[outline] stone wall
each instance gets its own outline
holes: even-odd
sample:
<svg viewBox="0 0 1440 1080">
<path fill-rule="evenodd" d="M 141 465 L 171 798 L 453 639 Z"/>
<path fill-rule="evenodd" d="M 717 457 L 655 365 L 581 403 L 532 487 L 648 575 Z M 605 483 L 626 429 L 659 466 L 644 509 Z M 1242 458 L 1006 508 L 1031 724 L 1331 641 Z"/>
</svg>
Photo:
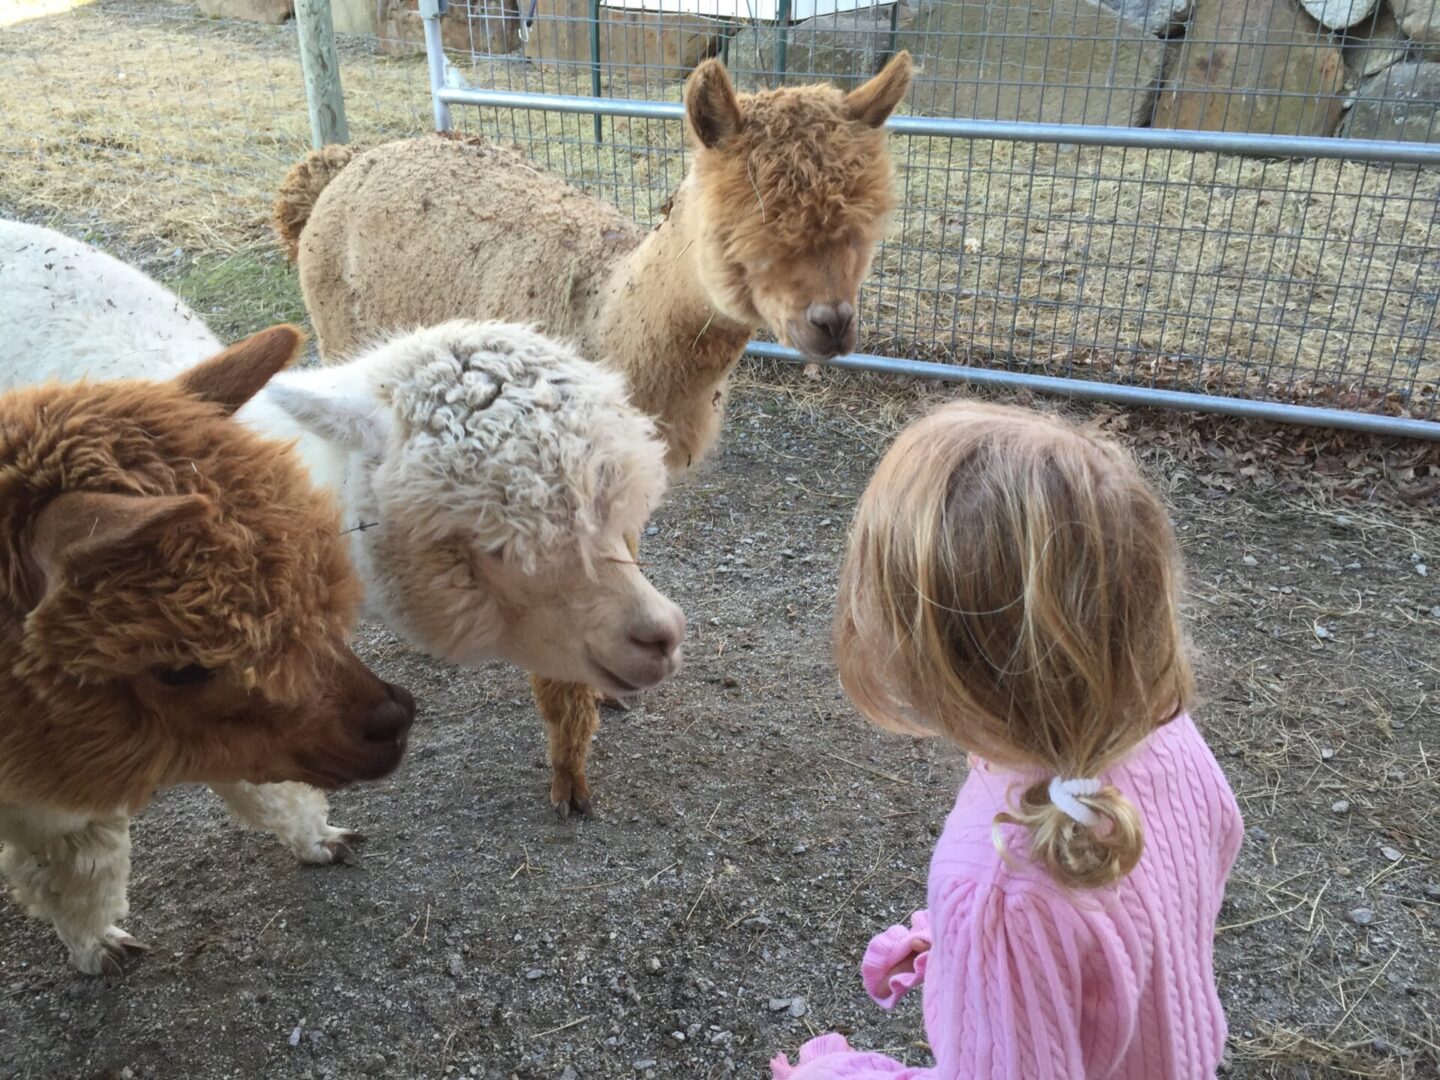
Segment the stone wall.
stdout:
<svg viewBox="0 0 1440 1080">
<path fill-rule="evenodd" d="M 678 79 L 702 59 L 722 51 L 742 88 L 827 77 L 847 88 L 877 72 L 894 49 L 909 48 L 921 66 L 908 106 L 914 113 L 1008 120 L 1440 141 L 1440 0 L 902 0 L 895 4 L 815 17 L 785 29 L 785 73 L 779 72 L 781 34 L 775 25 L 602 8 L 600 34 L 602 74 L 646 79 Z M 442 21 L 447 49 L 504 55 L 519 48 L 518 0 L 461 0 Z M 589 0 L 542 0 L 524 56 L 539 63 L 589 65 Z M 386 51 L 424 50 L 416 0 L 332 0 L 337 30 L 364 31 L 376 31 Z M 290 17 L 292 0 L 197 0 L 207 14 L 276 21 Z"/>
</svg>

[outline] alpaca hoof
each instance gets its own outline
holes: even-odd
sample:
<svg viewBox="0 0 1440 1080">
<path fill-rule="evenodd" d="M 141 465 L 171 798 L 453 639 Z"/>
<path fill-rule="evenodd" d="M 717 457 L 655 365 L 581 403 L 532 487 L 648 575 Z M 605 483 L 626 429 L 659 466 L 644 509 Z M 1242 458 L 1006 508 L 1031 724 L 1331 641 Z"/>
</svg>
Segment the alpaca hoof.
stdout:
<svg viewBox="0 0 1440 1080">
<path fill-rule="evenodd" d="M 552 781 L 551 794 L 552 807 L 559 818 L 564 821 L 573 813 L 583 818 L 591 817 L 593 808 L 588 786 L 582 781 L 576 782 L 557 774 Z"/>
<path fill-rule="evenodd" d="M 354 865 L 358 864 L 358 856 L 347 839 L 332 839 L 324 842 L 323 846 L 330 854 L 329 864 Z M 360 838 L 354 834 L 350 834 L 349 838 L 358 842 Z"/>
<path fill-rule="evenodd" d="M 336 828 L 327 824 L 320 835 L 292 845 L 293 852 L 302 863 L 313 865 L 355 865 L 360 859 L 353 847 L 367 839 L 362 833 Z"/>
<path fill-rule="evenodd" d="M 149 951 L 149 946 L 130 935 L 122 929 L 111 926 L 104 932 L 104 936 L 91 945 L 74 951 L 72 955 L 73 964 L 82 974 L 115 977 L 124 976 L 125 962 L 132 955 Z"/>
</svg>

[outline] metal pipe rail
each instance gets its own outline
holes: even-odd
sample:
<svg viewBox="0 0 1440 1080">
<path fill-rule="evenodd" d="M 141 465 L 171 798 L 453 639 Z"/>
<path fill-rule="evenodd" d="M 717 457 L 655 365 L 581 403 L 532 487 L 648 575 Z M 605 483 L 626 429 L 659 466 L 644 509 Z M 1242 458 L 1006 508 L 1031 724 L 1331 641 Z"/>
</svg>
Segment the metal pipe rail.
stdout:
<svg viewBox="0 0 1440 1080">
<path fill-rule="evenodd" d="M 887 130 L 902 135 L 957 139 L 1015 141 L 1230 154 L 1255 157 L 1324 158 L 1440 167 L 1440 144 L 1174 129 L 1134 128 L 916 116 L 894 116 L 886 123 Z M 682 120 L 685 112 L 682 103 L 551 94 L 494 89 L 440 87 L 435 88 L 436 99 L 447 104 L 661 120 Z"/>
<path fill-rule="evenodd" d="M 1193 411 L 1265 421 L 1357 431 L 1371 434 L 1440 440 L 1440 422 L 1172 390 L 1130 384 L 1039 375 L 1027 373 L 903 359 L 857 352 L 823 362 L 841 369 L 942 380 L 1001 389 L 1024 389 L 1049 395 L 1135 406 Z M 797 351 L 769 343 L 751 342 L 745 351 L 752 357 L 795 363 L 813 362 Z"/>
</svg>

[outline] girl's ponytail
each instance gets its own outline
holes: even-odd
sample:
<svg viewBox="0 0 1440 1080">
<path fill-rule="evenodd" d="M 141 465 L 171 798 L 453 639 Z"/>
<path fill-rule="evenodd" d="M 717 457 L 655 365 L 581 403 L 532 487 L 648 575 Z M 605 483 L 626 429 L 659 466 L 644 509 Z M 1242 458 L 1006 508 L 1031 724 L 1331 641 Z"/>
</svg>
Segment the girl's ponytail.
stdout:
<svg viewBox="0 0 1440 1080">
<path fill-rule="evenodd" d="M 1117 788 L 1097 781 L 1063 781 L 1035 782 L 1020 795 L 1018 811 L 996 815 L 995 842 L 1003 856 L 1005 852 L 998 825 L 1008 823 L 1028 829 L 1031 856 L 1042 863 L 1060 884 L 1080 888 L 1096 888 L 1110 885 L 1127 875 L 1138 862 L 1143 850 L 1143 828 L 1137 808 Z"/>
</svg>

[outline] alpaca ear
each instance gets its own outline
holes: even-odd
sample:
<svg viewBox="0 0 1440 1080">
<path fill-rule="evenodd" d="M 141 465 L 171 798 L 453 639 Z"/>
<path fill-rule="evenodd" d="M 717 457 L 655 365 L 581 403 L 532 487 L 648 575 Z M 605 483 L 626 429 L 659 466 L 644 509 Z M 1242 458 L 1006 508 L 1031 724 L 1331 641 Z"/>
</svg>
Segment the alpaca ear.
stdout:
<svg viewBox="0 0 1440 1080">
<path fill-rule="evenodd" d="M 391 419 L 386 405 L 365 389 L 343 385 L 348 368 L 344 365 L 311 371 L 289 373 L 271 382 L 266 391 L 268 399 L 309 432 L 347 449 L 380 454 L 386 448 L 391 427 Z"/>
<path fill-rule="evenodd" d="M 894 56 L 876 76 L 847 94 L 843 102 L 851 118 L 870 127 L 881 127 L 904 98 L 910 86 L 913 75 L 913 63 L 908 51 L 902 51 Z"/>
<path fill-rule="evenodd" d="M 710 58 L 701 63 L 692 73 L 686 83 L 684 95 L 688 126 L 699 143 L 706 148 L 715 148 L 726 139 L 739 131 L 743 123 L 736 94 L 727 70 L 718 59 Z"/>
<path fill-rule="evenodd" d="M 82 491 L 64 493 L 55 498 L 37 515 L 30 543 L 30 554 L 43 579 L 40 591 L 71 569 L 86 570 L 152 544 L 162 533 L 186 523 L 211 516 L 215 508 L 209 499 L 197 494 L 178 496 L 135 496 Z"/>
<path fill-rule="evenodd" d="M 178 377 L 175 382 L 186 393 L 221 406 L 228 413 L 233 414 L 261 389 L 275 374 L 289 365 L 299 354 L 305 342 L 304 333 L 294 326 L 286 324 L 264 330 L 234 344 Z"/>
</svg>

